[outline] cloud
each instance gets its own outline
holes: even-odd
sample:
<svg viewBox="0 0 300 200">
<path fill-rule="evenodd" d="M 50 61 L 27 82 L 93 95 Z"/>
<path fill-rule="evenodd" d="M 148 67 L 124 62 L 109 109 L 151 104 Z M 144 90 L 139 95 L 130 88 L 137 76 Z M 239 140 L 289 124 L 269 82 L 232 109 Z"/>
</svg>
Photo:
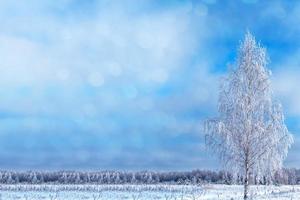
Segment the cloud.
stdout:
<svg viewBox="0 0 300 200">
<path fill-rule="evenodd" d="M 298 69 L 294 68 L 286 68 L 279 71 L 279 73 L 277 70 L 275 76 L 274 74 L 273 82 L 275 91 L 274 91 L 276 96 L 281 99 L 284 105 L 287 110 L 288 115 L 300 117 L 300 108 L 299 104 L 300 98 L 300 94 L 298 91 L 298 87 L 300 83 L 299 76 L 300 78 L 300 72 Z"/>
<path fill-rule="evenodd" d="M 128 1 L 117 4 L 106 1 L 93 1 L 84 4 L 70 0 L 62 1 L 55 4 L 51 1 L 38 1 L 32 0 L 26 4 L 19 4 L 13 1 L 0 3 L 0 22 L 3 26 L 0 32 L 0 51 L 1 69 L 0 89 L 1 99 L 0 110 L 3 114 L 0 121 L 1 137 L 7 153 L 0 155 L 4 158 L 11 156 L 20 159 L 20 165 L 31 167 L 45 159 L 57 158 L 62 151 L 71 163 L 78 162 L 70 157 L 69 152 L 86 152 L 98 157 L 91 149 L 94 140 L 98 151 L 102 153 L 103 140 L 109 141 L 112 146 L 107 148 L 112 158 L 121 147 L 131 148 L 137 146 L 142 149 L 141 153 L 146 151 L 147 141 L 153 140 L 153 146 L 157 145 L 160 135 L 176 137 L 194 132 L 199 127 L 199 120 L 190 120 L 189 112 L 193 110 L 193 106 L 201 106 L 210 101 L 211 94 L 204 85 L 210 85 L 215 79 L 205 62 L 196 60 L 194 64 L 190 64 L 198 50 L 204 60 L 207 35 L 209 31 L 206 19 L 209 11 L 205 4 L 177 3 L 167 8 L 149 1 L 133 4 Z M 28 159 L 28 153 L 41 152 L 35 159 Z M 56 138 L 60 138 L 67 143 L 63 147 Z M 163 145 L 159 145 L 157 151 L 164 152 Z M 117 140 L 124 137 L 132 140 Z M 82 138 L 90 138 L 83 143 Z M 19 139 L 11 140 L 12 135 Z M 187 102 L 185 96 L 191 97 Z M 199 92 L 203 91 L 202 95 L 195 94 Z M 133 140 L 132 136 L 141 139 Z M 30 138 L 23 143 L 25 137 Z M 43 136 L 50 140 L 42 140 Z M 196 70 L 189 70 L 190 66 Z M 141 154 L 135 158 L 141 158 Z"/>
<path fill-rule="evenodd" d="M 0 40 L 1 46 L 0 50 L 2 79 L 0 85 L 16 88 L 26 86 L 33 91 L 46 88 L 52 85 L 71 90 L 86 85 L 94 87 L 117 84 L 121 83 L 135 85 L 147 83 L 159 86 L 167 81 L 171 76 L 172 71 L 182 65 L 194 50 L 195 30 L 188 24 L 191 20 L 189 14 L 179 9 L 175 9 L 158 13 L 150 13 L 146 15 L 139 14 L 139 18 L 129 12 L 132 10 L 127 7 L 119 7 L 112 4 L 96 4 L 97 13 L 83 17 L 79 14 L 69 14 L 68 10 L 73 1 L 65 1 L 59 5 L 54 5 L 47 1 L 42 3 L 35 1 L 34 14 L 28 6 L 22 6 L 12 3 L 3 3 L 3 9 L 9 9 L 13 12 L 20 12 L 20 14 L 9 17 L 14 26 L 6 26 L 0 34 Z M 52 10 L 61 9 L 67 13 L 60 16 Z M 6 21 L 3 16 L 2 21 Z M 27 26 L 31 26 L 29 31 Z"/>
</svg>

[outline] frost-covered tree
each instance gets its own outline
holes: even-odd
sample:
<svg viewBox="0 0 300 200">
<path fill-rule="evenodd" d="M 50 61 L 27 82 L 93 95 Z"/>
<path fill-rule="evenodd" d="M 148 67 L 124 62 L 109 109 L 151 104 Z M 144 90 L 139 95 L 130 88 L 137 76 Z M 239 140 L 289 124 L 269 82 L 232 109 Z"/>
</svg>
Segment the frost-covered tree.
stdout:
<svg viewBox="0 0 300 200">
<path fill-rule="evenodd" d="M 65 172 L 63 172 L 61 177 L 59 179 L 61 183 L 67 183 L 68 181 L 67 173 Z"/>
<path fill-rule="evenodd" d="M 9 184 L 13 184 L 14 182 L 14 180 L 13 180 L 11 172 L 8 172 L 5 174 L 6 178 L 6 183 Z"/>
<path fill-rule="evenodd" d="M 81 181 L 80 174 L 78 172 L 74 174 L 75 178 L 75 184 L 77 184 L 81 183 Z"/>
<path fill-rule="evenodd" d="M 137 183 L 136 174 L 135 173 L 131 173 L 131 178 L 130 183 L 132 184 L 136 184 Z"/>
<path fill-rule="evenodd" d="M 35 172 L 32 172 L 30 176 L 31 178 L 31 183 L 33 184 L 37 184 L 38 182 L 37 176 Z"/>
<path fill-rule="evenodd" d="M 217 118 L 208 120 L 204 124 L 204 128 L 207 146 L 213 150 L 219 157 L 226 169 L 231 171 L 232 173 L 242 175 L 244 184 L 244 199 L 248 199 L 249 178 L 254 177 L 259 178 L 270 177 L 281 168 L 290 146 L 294 141 L 285 124 L 283 112 L 280 103 L 273 101 L 270 80 L 271 73 L 266 67 L 267 63 L 266 50 L 259 45 L 250 33 L 247 33 L 244 40 L 240 46 L 236 63 L 227 76 L 222 81 L 220 89 L 218 105 L 219 116 Z"/>
<path fill-rule="evenodd" d="M 118 172 L 114 172 L 114 183 L 116 184 L 120 184 L 122 182 L 120 177 L 120 173 Z"/>
</svg>

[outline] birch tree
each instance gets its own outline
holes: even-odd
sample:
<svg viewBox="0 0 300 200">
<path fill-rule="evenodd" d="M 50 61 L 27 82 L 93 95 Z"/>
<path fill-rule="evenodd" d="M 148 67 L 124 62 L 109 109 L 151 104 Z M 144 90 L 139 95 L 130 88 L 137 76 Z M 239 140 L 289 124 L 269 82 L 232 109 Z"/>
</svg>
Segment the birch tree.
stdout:
<svg viewBox="0 0 300 200">
<path fill-rule="evenodd" d="M 250 33 L 247 33 L 238 50 L 238 57 L 233 68 L 230 70 L 228 75 L 222 79 L 219 94 L 218 106 L 219 116 L 216 118 L 207 120 L 204 126 L 206 145 L 218 155 L 225 168 L 234 174 L 238 174 L 244 176 L 244 199 L 248 199 L 249 179 L 255 177 L 259 179 L 267 177 L 272 177 L 274 173 L 282 167 L 283 161 L 286 158 L 289 148 L 293 142 L 293 138 L 285 125 L 283 111 L 280 103 L 272 100 L 272 93 L 270 81 L 271 72 L 265 67 L 268 63 L 266 55 L 266 50 L 258 44 Z"/>
</svg>

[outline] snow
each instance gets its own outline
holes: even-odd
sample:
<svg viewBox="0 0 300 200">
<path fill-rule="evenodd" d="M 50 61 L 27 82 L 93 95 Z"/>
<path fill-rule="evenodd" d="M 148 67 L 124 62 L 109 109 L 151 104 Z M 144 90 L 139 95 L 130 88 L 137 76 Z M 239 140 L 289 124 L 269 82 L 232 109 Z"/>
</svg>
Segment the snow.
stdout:
<svg viewBox="0 0 300 200">
<path fill-rule="evenodd" d="M 167 185 L 0 185 L 0 199 L 3 200 L 41 200 L 39 199 L 50 200 L 112 200 L 124 199 L 133 200 L 201 200 L 238 200 L 242 199 L 243 191 L 243 186 L 239 185 L 212 185 L 195 186 Z M 283 200 L 300 199 L 300 185 L 296 186 L 251 186 L 250 193 L 250 197 L 256 200 Z"/>
</svg>

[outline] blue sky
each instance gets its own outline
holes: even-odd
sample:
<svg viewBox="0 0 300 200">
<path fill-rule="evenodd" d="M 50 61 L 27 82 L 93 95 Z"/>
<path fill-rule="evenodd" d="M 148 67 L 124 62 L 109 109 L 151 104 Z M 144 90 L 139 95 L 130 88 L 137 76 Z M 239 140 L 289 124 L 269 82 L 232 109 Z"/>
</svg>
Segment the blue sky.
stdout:
<svg viewBox="0 0 300 200">
<path fill-rule="evenodd" d="M 198 168 L 217 169 L 221 166 L 205 149 L 201 129 L 201 120 L 217 115 L 216 108 L 219 78 L 226 73 L 227 65 L 234 62 L 238 45 L 246 31 L 250 30 L 267 49 L 271 61 L 268 67 L 273 71 L 274 98 L 282 101 L 289 130 L 294 134 L 295 142 L 284 165 L 290 167 L 299 167 L 300 163 L 300 93 L 298 89 L 300 82 L 300 2 L 279 0 L 266 1 L 254 0 L 209 0 L 187 1 L 122 0 L 117 1 L 77 0 L 45 1 L 33 0 L 23 1 L 11 0 L 0 2 L 0 168 L 21 170 L 38 169 L 52 170 L 67 169 L 99 170 L 106 169 L 135 170 L 147 169 L 160 170 L 186 170 Z"/>
</svg>

